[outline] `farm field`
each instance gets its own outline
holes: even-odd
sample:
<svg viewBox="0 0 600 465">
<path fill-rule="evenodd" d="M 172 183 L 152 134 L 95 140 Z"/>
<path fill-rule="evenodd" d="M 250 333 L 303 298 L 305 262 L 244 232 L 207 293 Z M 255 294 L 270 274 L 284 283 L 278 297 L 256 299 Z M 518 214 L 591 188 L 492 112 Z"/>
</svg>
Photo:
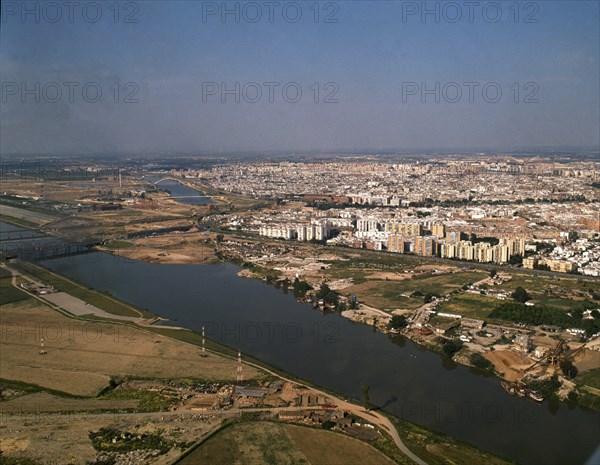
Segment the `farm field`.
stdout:
<svg viewBox="0 0 600 465">
<path fill-rule="evenodd" d="M 38 302 L 33 300 L 0 306 L 0 318 L 3 324 L 3 336 L 0 342 L 0 378 L 19 381 L 74 395 L 94 396 L 107 386 L 111 377 L 172 378 L 190 378 L 202 380 L 231 380 L 236 378 L 236 362 L 214 354 L 202 358 L 200 348 L 153 333 L 134 326 L 68 318 Z M 243 371 L 250 380 L 258 375 L 259 371 L 249 366 Z M 40 340 L 43 336 L 47 354 L 39 355 Z"/>
<path fill-rule="evenodd" d="M 198 464 L 227 465 L 345 465 L 354 463 L 364 465 L 391 465 L 396 463 L 364 442 L 334 432 L 294 425 L 268 422 L 243 422 L 227 427 L 208 439 L 197 449 L 178 463 L 178 465 L 194 465 Z"/>
</svg>

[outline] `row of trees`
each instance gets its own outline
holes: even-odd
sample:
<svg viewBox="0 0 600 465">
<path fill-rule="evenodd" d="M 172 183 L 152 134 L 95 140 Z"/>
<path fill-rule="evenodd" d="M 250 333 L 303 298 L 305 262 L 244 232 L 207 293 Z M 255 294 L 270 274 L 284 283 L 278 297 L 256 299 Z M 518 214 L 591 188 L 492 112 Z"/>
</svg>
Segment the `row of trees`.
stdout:
<svg viewBox="0 0 600 465">
<path fill-rule="evenodd" d="M 588 337 L 600 331 L 600 313 L 596 310 L 592 312 L 592 319 L 583 319 L 583 310 L 580 308 L 574 309 L 569 313 L 557 308 L 541 306 L 530 307 L 520 303 L 505 303 L 491 311 L 490 318 L 532 325 L 552 325 L 564 328 L 580 328 L 585 330 Z"/>
</svg>

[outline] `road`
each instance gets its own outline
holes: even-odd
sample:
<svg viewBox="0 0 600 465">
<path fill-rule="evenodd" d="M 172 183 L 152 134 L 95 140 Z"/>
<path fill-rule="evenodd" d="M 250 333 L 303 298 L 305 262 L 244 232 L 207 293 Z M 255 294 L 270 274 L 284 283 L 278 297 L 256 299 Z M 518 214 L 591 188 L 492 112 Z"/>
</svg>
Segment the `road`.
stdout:
<svg viewBox="0 0 600 465">
<path fill-rule="evenodd" d="M 429 465 L 413 453 L 403 442 L 396 428 L 390 420 L 384 415 L 376 411 L 367 411 L 364 407 L 348 402 L 329 393 L 310 386 L 311 390 L 332 400 L 341 410 L 348 411 L 352 414 L 364 419 L 368 422 L 382 429 L 388 433 L 401 452 L 411 459 L 411 460 L 419 465 Z M 297 384 L 298 382 L 283 376 L 260 365 L 250 362 L 242 362 L 245 364 L 257 368 L 282 380 Z M 294 408 L 297 410 L 307 410 L 304 408 Z M 225 355 L 209 350 L 221 356 Z"/>
</svg>

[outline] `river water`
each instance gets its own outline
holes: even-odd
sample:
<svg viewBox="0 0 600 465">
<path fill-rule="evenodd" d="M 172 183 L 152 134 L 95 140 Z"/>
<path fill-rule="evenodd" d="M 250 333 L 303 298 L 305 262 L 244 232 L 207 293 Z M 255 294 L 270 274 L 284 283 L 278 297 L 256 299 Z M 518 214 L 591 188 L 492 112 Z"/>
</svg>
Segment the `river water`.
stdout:
<svg viewBox="0 0 600 465">
<path fill-rule="evenodd" d="M 170 193 L 171 198 L 181 203 L 196 205 L 207 205 L 212 203 L 211 199 L 202 195 L 200 192 L 185 185 L 178 181 L 169 178 L 161 180 L 161 178 L 156 176 L 145 176 L 144 179 L 150 182 L 154 183 L 158 181 L 157 186 L 159 189 L 166 190 Z"/>
<path fill-rule="evenodd" d="M 541 403 L 511 397 L 502 389 L 497 378 L 480 374 L 469 368 L 458 365 L 402 337 L 374 332 L 372 328 L 352 322 L 336 313 L 323 314 L 277 289 L 259 281 L 237 277 L 239 268 L 231 264 L 203 265 L 159 265 L 133 261 L 99 252 L 45 261 L 44 265 L 95 288 L 107 291 L 119 298 L 172 320 L 174 324 L 197 330 L 204 324 L 207 336 L 316 384 L 359 400 L 361 382 L 369 383 L 371 401 L 398 417 L 436 430 L 524 464 L 583 464 L 598 445 L 600 434 L 600 414 L 561 404 Z"/>
</svg>

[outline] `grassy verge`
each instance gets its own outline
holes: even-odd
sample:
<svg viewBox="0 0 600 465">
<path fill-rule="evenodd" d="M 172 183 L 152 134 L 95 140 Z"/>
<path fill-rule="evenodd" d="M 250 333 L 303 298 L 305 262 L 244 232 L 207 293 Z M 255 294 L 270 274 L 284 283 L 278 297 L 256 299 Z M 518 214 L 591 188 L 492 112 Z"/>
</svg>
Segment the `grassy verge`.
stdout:
<svg viewBox="0 0 600 465">
<path fill-rule="evenodd" d="M 592 388 L 600 390 L 600 368 L 595 368 L 585 372 L 581 374 L 578 374 L 575 380 L 578 384 L 592 387 Z"/>
<path fill-rule="evenodd" d="M 22 219 L 9 216 L 3 214 L 0 220 L 5 223 L 10 224 L 14 226 L 26 228 L 31 229 L 37 229 L 40 224 Z"/>
<path fill-rule="evenodd" d="M 476 448 L 470 445 L 454 439 L 450 437 L 430 430 L 388 415 L 396 427 L 403 441 L 411 451 L 428 463 L 430 465 L 445 465 L 449 463 L 460 465 L 482 464 L 491 465 L 507 465 L 513 462 L 503 458 Z"/>
<path fill-rule="evenodd" d="M 147 318 L 151 318 L 156 316 L 149 312 L 135 307 L 116 298 L 78 283 L 48 270 L 40 266 L 25 262 L 21 262 L 15 267 L 20 271 L 37 279 L 46 284 L 52 285 L 55 289 L 65 292 L 109 313 L 122 316 L 131 316 L 136 317 L 141 315 Z"/>
<path fill-rule="evenodd" d="M 111 389 L 98 398 L 100 399 L 109 400 L 139 400 L 138 406 L 135 410 L 138 412 L 151 412 L 166 411 L 171 404 L 175 401 L 175 397 L 166 396 L 158 392 L 135 389 Z"/>
<path fill-rule="evenodd" d="M 27 293 L 19 289 L 12 286 L 12 277 L 4 277 L 0 279 L 0 305 L 2 305 L 20 301 L 32 299 Z"/>
</svg>

